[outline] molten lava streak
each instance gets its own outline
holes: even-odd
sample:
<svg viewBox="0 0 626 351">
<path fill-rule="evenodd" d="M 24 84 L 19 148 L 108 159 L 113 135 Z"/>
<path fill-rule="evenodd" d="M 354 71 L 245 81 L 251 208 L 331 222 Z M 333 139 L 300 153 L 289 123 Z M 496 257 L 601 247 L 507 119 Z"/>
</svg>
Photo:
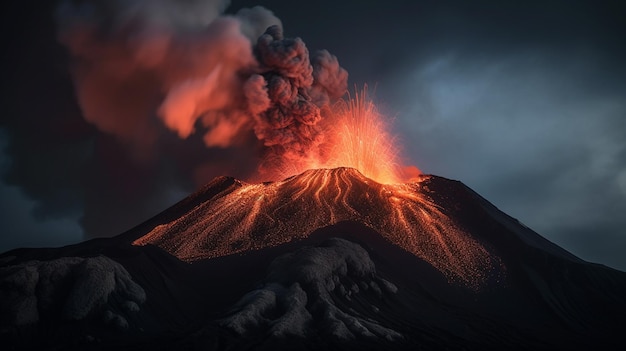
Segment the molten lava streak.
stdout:
<svg viewBox="0 0 626 351">
<path fill-rule="evenodd" d="M 156 226 L 152 231 L 135 241 L 136 245 L 154 244 L 186 261 L 191 261 L 222 256 L 269 247 L 305 238 L 316 229 L 347 220 L 360 222 L 378 232 L 390 241 L 432 265 L 452 280 L 460 281 L 470 286 L 480 286 L 492 270 L 500 265 L 498 259 L 490 254 L 480 243 L 456 226 L 431 200 L 418 182 L 402 184 L 382 184 L 366 177 L 356 170 L 351 168 L 309 170 L 299 175 L 277 182 L 257 184 L 249 184 L 237 181 L 227 189 L 172 222 Z"/>
</svg>

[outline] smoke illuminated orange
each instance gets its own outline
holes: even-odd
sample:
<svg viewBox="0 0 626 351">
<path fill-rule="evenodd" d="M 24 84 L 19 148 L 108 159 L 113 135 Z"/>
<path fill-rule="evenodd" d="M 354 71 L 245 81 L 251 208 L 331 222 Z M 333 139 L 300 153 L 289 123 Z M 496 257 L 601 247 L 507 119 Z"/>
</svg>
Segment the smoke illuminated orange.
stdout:
<svg viewBox="0 0 626 351">
<path fill-rule="evenodd" d="M 275 179 L 281 179 L 298 174 L 310 169 L 348 167 L 356 169 L 365 176 L 383 184 L 396 184 L 416 177 L 421 173 L 416 166 L 401 167 L 398 148 L 395 143 L 395 138 L 388 132 L 389 124 L 385 116 L 381 114 L 369 96 L 366 87 L 345 100 L 340 100 L 327 110 L 322 126 L 324 140 L 317 149 L 311 150 L 305 155 L 290 155 L 287 159 L 277 162 L 268 178 Z"/>
<path fill-rule="evenodd" d="M 421 184 L 430 178 L 423 175 L 420 182 L 401 184 L 381 184 L 350 168 L 312 170 L 278 182 L 255 184 L 248 184 L 237 181 L 230 187 L 176 220 L 155 227 L 152 231 L 135 241 L 136 245 L 155 244 L 183 260 L 191 261 L 222 256 L 274 246 L 304 238 L 317 229 L 343 221 L 357 221 L 373 229 L 395 244 L 429 263 L 452 280 L 460 281 L 469 286 L 479 287 L 495 269 L 500 269 L 500 261 L 476 240 L 450 220 L 429 197 L 427 187 Z"/>
</svg>

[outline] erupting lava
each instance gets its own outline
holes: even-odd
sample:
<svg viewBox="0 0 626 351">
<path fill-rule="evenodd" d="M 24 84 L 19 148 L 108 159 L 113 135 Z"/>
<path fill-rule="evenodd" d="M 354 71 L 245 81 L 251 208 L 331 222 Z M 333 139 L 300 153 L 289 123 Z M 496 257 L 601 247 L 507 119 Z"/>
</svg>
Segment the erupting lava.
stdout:
<svg viewBox="0 0 626 351">
<path fill-rule="evenodd" d="M 337 116 L 338 123 L 334 127 L 329 159 L 322 168 L 352 167 L 356 169 L 367 177 L 384 184 L 398 183 L 401 179 L 397 158 L 398 152 L 375 105 L 367 96 L 367 90 L 363 89 L 360 94 L 355 94 L 355 98 L 351 98 L 347 101 L 341 100 L 335 107 L 334 112 Z"/>
<path fill-rule="evenodd" d="M 257 184 L 249 184 L 230 178 L 222 178 L 217 182 L 232 181 L 231 185 L 178 219 L 155 227 L 152 231 L 135 241 L 135 245 L 155 244 L 185 261 L 191 261 L 228 255 L 274 246 L 306 237 L 316 229 L 343 221 L 355 221 L 360 222 L 380 233 L 390 241 L 429 263 L 443 273 L 450 279 L 460 281 L 470 286 L 480 286 L 487 278 L 492 270 L 500 267 L 500 261 L 475 239 L 456 226 L 430 199 L 422 184 L 428 177 L 424 176 L 422 182 L 399 184 L 382 184 L 366 177 L 353 168 L 310 170 L 282 181 Z"/>
<path fill-rule="evenodd" d="M 326 116 L 320 126 L 324 140 L 315 149 L 307 150 L 306 154 L 298 155 L 291 154 L 285 159 L 281 160 L 274 165 L 276 169 L 272 171 L 265 170 L 266 175 L 275 180 L 283 179 L 313 169 L 347 167 L 356 169 L 365 176 L 383 184 L 396 184 L 407 180 L 421 173 L 416 167 L 410 167 L 410 174 L 406 172 L 409 168 L 400 167 L 398 148 L 394 145 L 394 139 L 388 131 L 386 122 L 371 99 L 367 96 L 367 86 L 359 92 L 345 100 L 341 99 L 331 107 L 323 111 Z"/>
</svg>

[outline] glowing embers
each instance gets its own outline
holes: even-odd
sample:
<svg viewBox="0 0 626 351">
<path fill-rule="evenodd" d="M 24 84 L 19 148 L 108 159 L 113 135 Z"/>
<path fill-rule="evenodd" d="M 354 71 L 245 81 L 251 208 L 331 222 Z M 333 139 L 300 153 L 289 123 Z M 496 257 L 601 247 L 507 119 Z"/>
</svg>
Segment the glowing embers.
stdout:
<svg viewBox="0 0 626 351">
<path fill-rule="evenodd" d="M 365 176 L 378 182 L 387 184 L 400 182 L 401 178 L 398 160 L 398 150 L 394 145 L 392 136 L 388 133 L 384 118 L 379 112 L 372 100 L 368 98 L 366 88 L 359 93 L 356 93 L 354 98 L 350 98 L 346 101 L 340 101 L 333 109 L 337 123 L 331 128 L 332 133 L 329 157 L 324 166 L 325 168 L 348 167 L 355 168 Z"/>
<path fill-rule="evenodd" d="M 480 243 L 457 227 L 420 188 L 419 183 L 388 185 L 377 183 L 351 168 L 311 170 L 279 182 L 255 184 L 238 183 L 212 200 L 201 204 L 188 213 L 169 223 L 155 227 L 150 233 L 135 241 L 136 245 L 154 244 L 187 261 L 216 257 L 269 247 L 304 238 L 317 229 L 346 220 L 358 221 L 373 229 L 398 246 L 424 260 L 443 273 L 450 279 L 460 281 L 469 286 L 480 286 L 487 278 L 491 270 L 500 268 L 500 261 L 486 250 Z"/>
<path fill-rule="evenodd" d="M 499 259 L 492 254 L 469 234 L 460 229 L 454 222 L 441 211 L 439 207 L 426 196 L 419 192 L 419 184 L 408 184 L 384 187 L 393 189 L 388 193 L 388 211 L 391 221 L 390 230 L 385 233 L 385 227 L 375 228 L 388 237 L 393 242 L 426 261 L 453 280 L 461 280 L 467 285 L 478 287 L 487 280 L 492 271 L 501 269 L 502 265 Z"/>
<path fill-rule="evenodd" d="M 344 100 L 340 100 L 332 106 L 328 106 L 322 110 L 324 117 L 315 128 L 319 128 L 315 146 L 304 150 L 299 147 L 291 147 L 281 146 L 280 157 L 276 157 L 276 152 L 266 155 L 261 168 L 263 176 L 259 179 L 281 179 L 298 174 L 310 169 L 348 167 L 356 169 L 367 177 L 381 183 L 389 184 L 398 183 L 420 172 L 416 167 L 412 167 L 413 171 L 408 175 L 400 165 L 398 149 L 394 145 L 394 139 L 388 131 L 388 126 L 385 117 L 379 112 L 374 103 L 367 95 L 367 87 Z M 302 128 L 314 128 L 309 125 Z"/>
</svg>

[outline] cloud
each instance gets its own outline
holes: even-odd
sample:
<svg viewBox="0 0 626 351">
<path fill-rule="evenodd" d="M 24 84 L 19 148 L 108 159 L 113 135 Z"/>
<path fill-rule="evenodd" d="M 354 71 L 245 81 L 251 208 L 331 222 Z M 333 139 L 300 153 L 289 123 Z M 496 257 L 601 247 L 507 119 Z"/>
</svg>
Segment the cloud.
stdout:
<svg viewBox="0 0 626 351">
<path fill-rule="evenodd" d="M 2 125 L 6 131 L 6 156 L 10 163 L 3 175 L 7 184 L 18 187 L 33 205 L 39 218 L 80 218 L 80 224 L 88 237 L 116 235 L 157 213 L 216 176 L 229 175 L 248 180 L 264 167 L 267 177 L 273 177 L 272 171 L 295 155 L 302 156 L 307 147 L 319 141 L 320 108 L 338 98 L 347 85 L 347 74 L 329 52 L 315 53 L 310 61 L 308 50 L 300 38 L 283 38 L 280 20 L 270 11 L 259 6 L 224 14 L 229 1 L 115 1 L 90 0 L 79 2 L 63 1 L 56 11 L 56 39 L 51 27 L 42 41 L 54 47 L 46 49 L 53 54 L 34 63 L 16 62 L 19 72 L 15 81 L 28 87 L 24 92 L 12 88 L 17 101 L 9 101 L 11 112 Z M 25 56 L 19 37 L 13 50 L 16 58 Z M 280 113 L 294 119 L 289 123 L 278 123 Z M 41 235 L 57 236 L 56 231 Z M 57 67 L 68 67 L 69 73 Z M 28 224 L 15 224 L 24 229 Z"/>
<path fill-rule="evenodd" d="M 0 183 L 0 210 L 3 214 L 3 239 L 0 243 L 0 251 L 3 252 L 18 247 L 25 247 L 54 246 L 65 245 L 75 243 L 82 239 L 82 231 L 78 223 L 79 213 L 58 218 L 45 218 L 38 220 L 33 220 L 32 215 L 33 211 L 36 207 L 36 203 L 25 196 L 20 191 L 18 187 L 10 186 Z"/>
<path fill-rule="evenodd" d="M 231 120 L 243 118 L 246 104 L 241 92 L 244 76 L 257 65 L 252 50 L 252 40 L 245 35 L 242 27 L 249 36 L 266 29 L 256 26 L 280 25 L 280 21 L 269 11 L 261 7 L 244 10 L 242 17 L 221 15 L 227 3 L 220 1 L 149 1 L 137 0 L 113 3 L 94 0 L 75 5 L 69 2 L 62 3 L 57 12 L 60 40 L 70 51 L 72 58 L 72 72 L 83 117 L 101 131 L 113 135 L 126 144 L 141 158 L 154 157 L 154 146 L 161 133 L 159 119 L 182 138 L 187 138 L 195 129 L 195 124 L 202 116 L 210 127 L 219 124 L 242 125 Z M 236 133 L 231 131 L 231 138 L 223 137 L 213 143 L 215 138 L 205 137 L 208 146 L 229 146 Z"/>
<path fill-rule="evenodd" d="M 345 93 L 347 86 L 347 72 L 340 67 L 336 58 L 325 51 L 317 52 L 310 61 L 308 49 L 300 38 L 284 38 L 279 20 L 270 11 L 258 6 L 250 9 L 243 9 L 233 15 L 220 15 L 224 3 L 214 2 L 199 8 L 208 12 L 204 15 L 198 13 L 197 2 L 186 4 L 169 1 L 149 3 L 137 0 L 106 6 L 98 0 L 75 5 L 65 1 L 58 12 L 61 41 L 68 47 L 73 59 L 73 75 L 84 118 L 101 131 L 114 136 L 130 146 L 139 158 L 149 158 L 159 137 L 159 127 L 164 126 L 173 131 L 183 140 L 195 133 L 203 133 L 206 146 L 224 148 L 243 143 L 254 133 L 268 158 L 282 162 L 298 160 L 317 148 L 323 134 L 318 124 L 321 119 L 320 107 L 329 104 Z M 250 37 L 259 34 L 258 40 Z"/>
<path fill-rule="evenodd" d="M 614 64 L 593 53 L 578 52 L 575 57 L 558 52 L 529 50 L 497 56 L 478 57 L 465 53 L 442 55 L 416 67 L 410 79 L 403 79 L 401 83 L 411 101 L 404 101 L 409 108 L 398 122 L 418 140 L 410 146 L 412 154 L 421 159 L 418 163 L 424 171 L 453 178 L 459 178 L 508 213 L 557 243 L 567 243 L 566 248 L 586 254 L 583 258 L 597 258 L 602 256 L 580 248 L 583 243 L 623 234 L 626 221 L 619 213 L 626 211 L 626 196 L 619 190 L 626 164 L 626 126 L 623 121 L 626 105 L 622 95 L 626 88 L 599 67 Z M 574 228 L 587 228 L 589 237 L 570 240 L 568 236 Z M 626 268 L 626 261 L 618 266 Z"/>
</svg>

